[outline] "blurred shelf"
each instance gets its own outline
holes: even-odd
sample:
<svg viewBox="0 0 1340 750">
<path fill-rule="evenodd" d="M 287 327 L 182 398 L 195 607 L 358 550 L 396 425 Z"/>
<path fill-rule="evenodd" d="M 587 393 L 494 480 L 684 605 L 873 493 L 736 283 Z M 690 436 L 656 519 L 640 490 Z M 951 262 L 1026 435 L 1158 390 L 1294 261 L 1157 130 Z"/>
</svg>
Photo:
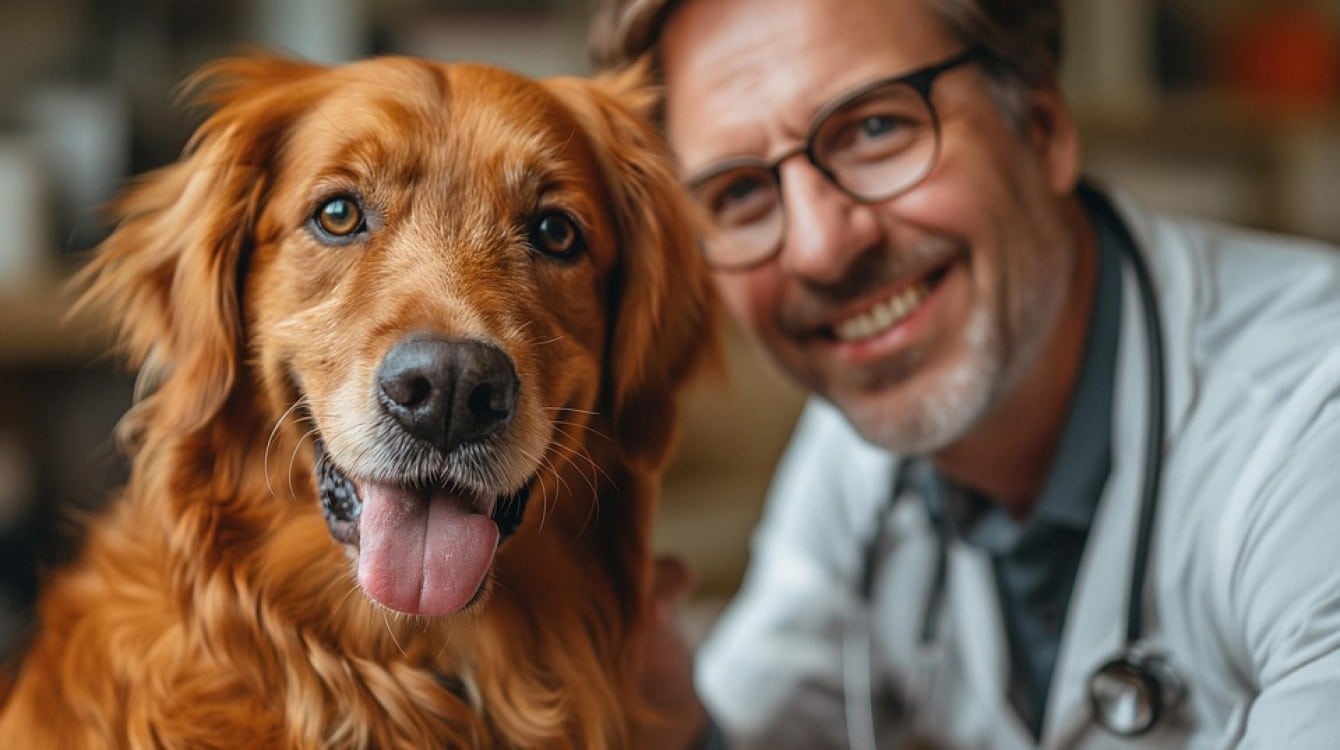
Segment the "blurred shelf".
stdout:
<svg viewBox="0 0 1340 750">
<path fill-rule="evenodd" d="M 1086 172 L 1127 189 L 1155 206 L 1262 228 L 1340 241 L 1340 220 L 1332 199 L 1335 175 L 1340 173 L 1340 102 L 1304 107 L 1206 92 L 1163 93 L 1148 106 L 1076 108 L 1076 119 L 1082 135 Z"/>
<path fill-rule="evenodd" d="M 68 273 L 53 272 L 24 285 L 0 287 L 0 369 L 65 368 L 85 366 L 107 351 L 109 337 L 88 319 L 71 317 L 70 309 L 74 296 L 68 287 Z"/>
<path fill-rule="evenodd" d="M 1340 132 L 1340 100 L 1324 104 L 1308 105 L 1263 100 L 1211 90 L 1190 90 L 1162 93 L 1148 100 L 1124 102 L 1120 105 L 1075 104 L 1076 119 L 1087 136 L 1103 138 L 1140 136 L 1154 138 L 1153 146 L 1162 143 L 1213 146 L 1227 143 L 1247 147 L 1262 145 L 1260 139 L 1271 140 L 1320 131 Z"/>
</svg>

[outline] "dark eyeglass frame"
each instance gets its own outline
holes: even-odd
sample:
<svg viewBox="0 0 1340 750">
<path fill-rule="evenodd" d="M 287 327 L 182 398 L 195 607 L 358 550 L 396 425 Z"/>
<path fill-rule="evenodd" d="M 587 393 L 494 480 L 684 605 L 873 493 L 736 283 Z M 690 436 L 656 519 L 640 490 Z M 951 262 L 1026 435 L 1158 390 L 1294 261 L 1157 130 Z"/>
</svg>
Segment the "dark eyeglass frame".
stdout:
<svg viewBox="0 0 1340 750">
<path fill-rule="evenodd" d="M 874 80 L 843 93 L 819 109 L 811 119 L 802 143 L 769 161 L 753 157 L 728 158 L 684 183 L 690 192 L 725 173 L 739 169 L 753 169 L 770 175 L 780 198 L 781 194 L 780 165 L 799 154 L 804 154 L 809 162 L 836 188 L 854 200 L 867 204 L 889 200 L 913 189 L 929 175 L 939 158 L 941 137 L 939 116 L 931 97 L 933 84 L 940 75 L 968 63 L 984 59 L 986 54 L 982 48 L 973 46 L 947 59 L 893 76 Z M 916 179 L 885 194 L 867 195 L 855 192 L 843 185 L 830 167 L 823 163 L 816 152 L 816 139 L 820 129 L 834 113 L 878 90 L 899 85 L 906 85 L 915 91 L 927 107 L 935 139 L 935 148 L 927 169 Z M 779 253 L 782 245 L 780 237 L 776 247 L 758 258 L 738 263 L 721 263 L 708 258 L 709 265 L 719 270 L 747 270 L 767 262 Z"/>
</svg>

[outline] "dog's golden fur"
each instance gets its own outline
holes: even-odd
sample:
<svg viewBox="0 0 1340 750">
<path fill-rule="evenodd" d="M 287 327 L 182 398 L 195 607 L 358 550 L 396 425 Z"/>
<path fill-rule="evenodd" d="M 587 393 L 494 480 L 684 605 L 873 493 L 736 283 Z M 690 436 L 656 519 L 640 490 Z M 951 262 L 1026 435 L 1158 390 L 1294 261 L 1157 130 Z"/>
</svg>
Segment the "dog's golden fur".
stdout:
<svg viewBox="0 0 1340 750">
<path fill-rule="evenodd" d="M 0 747 L 140 747 L 627 747 L 634 730 L 658 718 L 637 697 L 634 684 L 650 569 L 649 532 L 659 474 L 674 441 L 676 392 L 713 343 L 715 305 L 670 163 L 650 126 L 634 112 L 650 103 L 629 80 L 529 80 L 484 67 L 387 58 L 331 68 L 256 56 L 224 61 L 202 75 L 202 97 L 212 109 L 181 160 L 139 181 L 116 206 L 119 224 L 85 271 L 86 304 L 112 318 L 143 391 L 121 427 L 133 461 L 130 483 L 90 531 L 79 562 L 51 578 L 40 606 L 40 625 L 0 716 Z M 407 617 L 380 607 L 360 591 L 347 550 L 331 537 L 317 498 L 312 444 L 319 435 L 337 462 L 365 463 L 378 406 L 370 394 L 378 360 L 397 339 L 424 330 L 494 342 L 512 358 L 520 384 L 515 415 L 492 461 L 499 492 L 533 478 L 531 507 L 516 535 L 502 542 L 480 597 L 453 617 Z M 317 201 L 333 192 L 356 193 L 377 219 L 357 241 L 335 245 L 315 237 L 310 223 Z M 527 238 L 527 221 L 549 208 L 574 216 L 587 248 L 574 258 L 548 257 Z"/>
</svg>

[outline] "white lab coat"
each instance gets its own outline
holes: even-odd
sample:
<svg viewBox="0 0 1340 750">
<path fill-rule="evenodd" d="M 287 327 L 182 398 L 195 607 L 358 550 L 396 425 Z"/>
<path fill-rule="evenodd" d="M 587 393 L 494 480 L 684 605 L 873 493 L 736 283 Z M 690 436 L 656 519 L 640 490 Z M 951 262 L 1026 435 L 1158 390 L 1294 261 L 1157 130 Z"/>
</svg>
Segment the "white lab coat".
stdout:
<svg viewBox="0 0 1340 750">
<path fill-rule="evenodd" d="M 1181 709 L 1137 742 L 1110 737 L 1089 720 L 1086 683 L 1093 670 L 1121 650 L 1144 452 L 1147 364 L 1138 288 L 1127 262 L 1114 402 L 1112 470 L 1094 521 L 1069 607 L 1039 747 L 1047 748 L 1340 748 L 1340 249 L 1156 215 L 1117 195 L 1114 200 L 1150 267 L 1161 309 L 1166 352 L 1167 426 L 1162 490 L 1145 600 L 1147 640 L 1166 651 L 1189 689 Z M 925 510 L 913 496 L 889 502 L 898 459 L 862 441 L 832 407 L 818 402 L 808 405 L 775 480 L 744 586 L 699 653 L 698 690 L 735 748 L 846 747 L 842 652 L 871 640 L 871 649 L 854 651 L 875 675 L 874 710 L 880 747 L 895 747 L 912 735 L 951 748 L 1023 748 L 1036 746 L 1007 701 L 1008 652 L 989 560 L 980 550 L 952 542 L 937 638 L 929 649 L 917 645 L 938 549 Z M 881 518 L 869 618 L 857 588 L 870 540 Z"/>
</svg>

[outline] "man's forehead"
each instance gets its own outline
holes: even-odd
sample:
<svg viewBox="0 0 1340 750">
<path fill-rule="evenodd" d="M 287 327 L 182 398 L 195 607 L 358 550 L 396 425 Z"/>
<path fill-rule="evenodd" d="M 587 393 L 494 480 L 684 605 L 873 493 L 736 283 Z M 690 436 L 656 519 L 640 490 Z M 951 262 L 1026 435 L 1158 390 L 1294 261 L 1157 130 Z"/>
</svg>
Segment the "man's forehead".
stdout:
<svg viewBox="0 0 1340 750">
<path fill-rule="evenodd" d="M 667 88 L 666 131 L 687 172 L 695 171 L 723 156 L 747 154 L 763 157 L 758 140 L 799 140 L 820 107 L 856 85 L 934 61 L 957 47 L 919 0 L 845 0 L 840 4 L 821 0 L 688 0 L 673 12 L 661 41 Z"/>
</svg>

